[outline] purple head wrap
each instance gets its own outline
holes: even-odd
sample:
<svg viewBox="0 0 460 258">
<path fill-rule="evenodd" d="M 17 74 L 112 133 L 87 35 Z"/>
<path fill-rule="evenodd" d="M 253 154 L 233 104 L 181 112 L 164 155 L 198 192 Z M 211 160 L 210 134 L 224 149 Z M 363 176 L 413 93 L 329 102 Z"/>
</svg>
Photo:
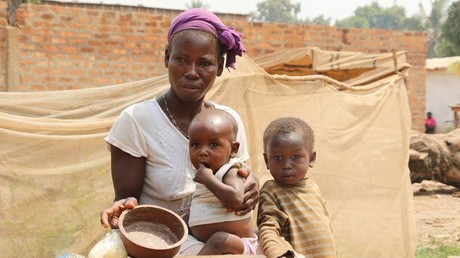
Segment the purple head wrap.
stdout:
<svg viewBox="0 0 460 258">
<path fill-rule="evenodd" d="M 226 27 L 218 17 L 213 13 L 207 10 L 200 8 L 195 8 L 184 11 L 173 20 L 168 32 L 168 43 L 171 43 L 172 38 L 177 32 L 188 29 L 204 30 L 212 33 L 217 36 L 218 40 L 222 44 L 228 49 L 227 54 L 225 67 L 231 67 L 235 70 L 236 55 L 242 56 L 242 53 L 247 51 L 242 43 L 242 39 L 241 34 L 237 32 L 230 27 Z"/>
</svg>

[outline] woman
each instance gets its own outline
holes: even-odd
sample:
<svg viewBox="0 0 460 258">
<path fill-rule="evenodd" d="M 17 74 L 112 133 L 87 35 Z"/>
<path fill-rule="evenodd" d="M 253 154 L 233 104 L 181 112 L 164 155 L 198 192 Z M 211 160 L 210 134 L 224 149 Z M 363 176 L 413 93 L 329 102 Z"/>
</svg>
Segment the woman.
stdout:
<svg viewBox="0 0 460 258">
<path fill-rule="evenodd" d="M 249 158 L 243 124 L 238 114 L 231 108 L 204 100 L 206 94 L 212 86 L 217 76 L 222 74 L 226 54 L 225 66 L 234 68 L 235 55 L 241 55 L 245 50 L 239 34 L 227 27 L 212 13 L 203 9 L 191 9 L 180 14 L 174 19 L 168 33 L 168 43 L 165 53 L 165 65 L 168 69 L 170 88 L 165 94 L 151 100 L 136 104 L 124 110 L 105 139 L 110 144 L 112 176 L 115 193 L 115 199 L 111 206 L 101 212 L 101 224 L 106 227 L 118 228 L 118 217 L 123 210 L 135 207 L 138 203 L 158 205 L 172 210 L 186 219 L 189 212 L 191 195 L 195 189 L 194 179 L 195 171 L 189 157 L 188 130 L 191 120 L 204 109 L 216 108 L 224 110 L 232 114 L 238 123 L 237 139 L 241 144 L 238 156 L 245 160 Z M 238 214 L 245 214 L 253 209 L 259 198 L 258 181 L 250 172 L 245 184 L 245 204 L 241 207 L 230 207 Z M 201 249 L 202 243 L 190 236 L 181 248 L 181 254 L 195 254 Z"/>
</svg>

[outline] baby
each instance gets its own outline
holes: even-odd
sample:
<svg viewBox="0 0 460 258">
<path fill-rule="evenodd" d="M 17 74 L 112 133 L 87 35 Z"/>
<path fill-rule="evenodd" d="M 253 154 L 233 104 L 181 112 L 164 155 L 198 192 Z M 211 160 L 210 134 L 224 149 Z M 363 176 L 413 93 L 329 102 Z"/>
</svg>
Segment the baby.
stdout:
<svg viewBox="0 0 460 258">
<path fill-rule="evenodd" d="M 217 109 L 206 109 L 198 114 L 192 121 L 189 127 L 189 147 L 191 162 L 197 170 L 194 180 L 196 184 L 196 190 L 192 196 L 189 224 L 193 236 L 205 243 L 198 255 L 213 254 L 255 254 L 257 247 L 257 237 L 254 232 L 251 216 L 252 212 L 240 217 L 226 207 L 239 207 L 243 204 L 244 185 L 244 179 L 237 171 L 246 167 L 243 161 L 235 158 L 240 143 L 236 141 L 237 124 L 234 118 L 227 112 Z"/>
</svg>

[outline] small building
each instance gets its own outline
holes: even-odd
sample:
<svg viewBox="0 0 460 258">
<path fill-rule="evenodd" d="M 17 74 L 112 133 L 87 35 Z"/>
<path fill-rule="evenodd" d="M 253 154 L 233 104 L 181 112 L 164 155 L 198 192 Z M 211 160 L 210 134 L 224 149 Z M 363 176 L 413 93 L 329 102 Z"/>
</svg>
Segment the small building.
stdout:
<svg viewBox="0 0 460 258">
<path fill-rule="evenodd" d="M 447 68 L 451 63 L 460 62 L 460 56 L 455 57 L 426 59 L 426 112 L 431 112 L 437 123 L 435 133 L 446 133 L 454 129 L 454 113 L 451 108 L 453 106 L 460 106 L 460 76 L 455 73 L 448 73 Z"/>
</svg>

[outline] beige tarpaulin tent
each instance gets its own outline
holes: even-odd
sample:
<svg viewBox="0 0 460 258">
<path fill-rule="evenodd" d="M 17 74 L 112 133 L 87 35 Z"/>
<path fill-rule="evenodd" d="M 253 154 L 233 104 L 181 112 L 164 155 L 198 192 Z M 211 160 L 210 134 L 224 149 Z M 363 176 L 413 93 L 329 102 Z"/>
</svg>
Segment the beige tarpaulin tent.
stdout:
<svg viewBox="0 0 460 258">
<path fill-rule="evenodd" d="M 275 118 L 283 116 L 297 116 L 309 122 L 315 131 L 317 140 L 317 163 L 310 173 L 320 186 L 332 216 L 332 225 L 341 257 L 414 257 L 416 242 L 408 164 L 411 121 L 404 79 L 408 67 L 404 52 L 371 55 L 362 53 L 322 51 L 313 47 L 277 53 L 252 60 L 247 56 L 238 59 L 238 70 L 227 71 L 218 80 L 208 95 L 209 99 L 235 108 L 244 120 L 250 144 L 251 166 L 262 183 L 270 177 L 264 166 L 262 154 L 262 133 L 268 123 Z M 0 247 L 4 256 L 52 257 L 67 252 L 85 254 L 105 232 L 98 223 L 99 213 L 114 197 L 111 183 L 109 154 L 103 139 L 121 110 L 131 104 L 155 97 L 168 89 L 167 75 L 155 78 L 119 85 L 71 91 L 23 93 L 0 93 Z"/>
</svg>

